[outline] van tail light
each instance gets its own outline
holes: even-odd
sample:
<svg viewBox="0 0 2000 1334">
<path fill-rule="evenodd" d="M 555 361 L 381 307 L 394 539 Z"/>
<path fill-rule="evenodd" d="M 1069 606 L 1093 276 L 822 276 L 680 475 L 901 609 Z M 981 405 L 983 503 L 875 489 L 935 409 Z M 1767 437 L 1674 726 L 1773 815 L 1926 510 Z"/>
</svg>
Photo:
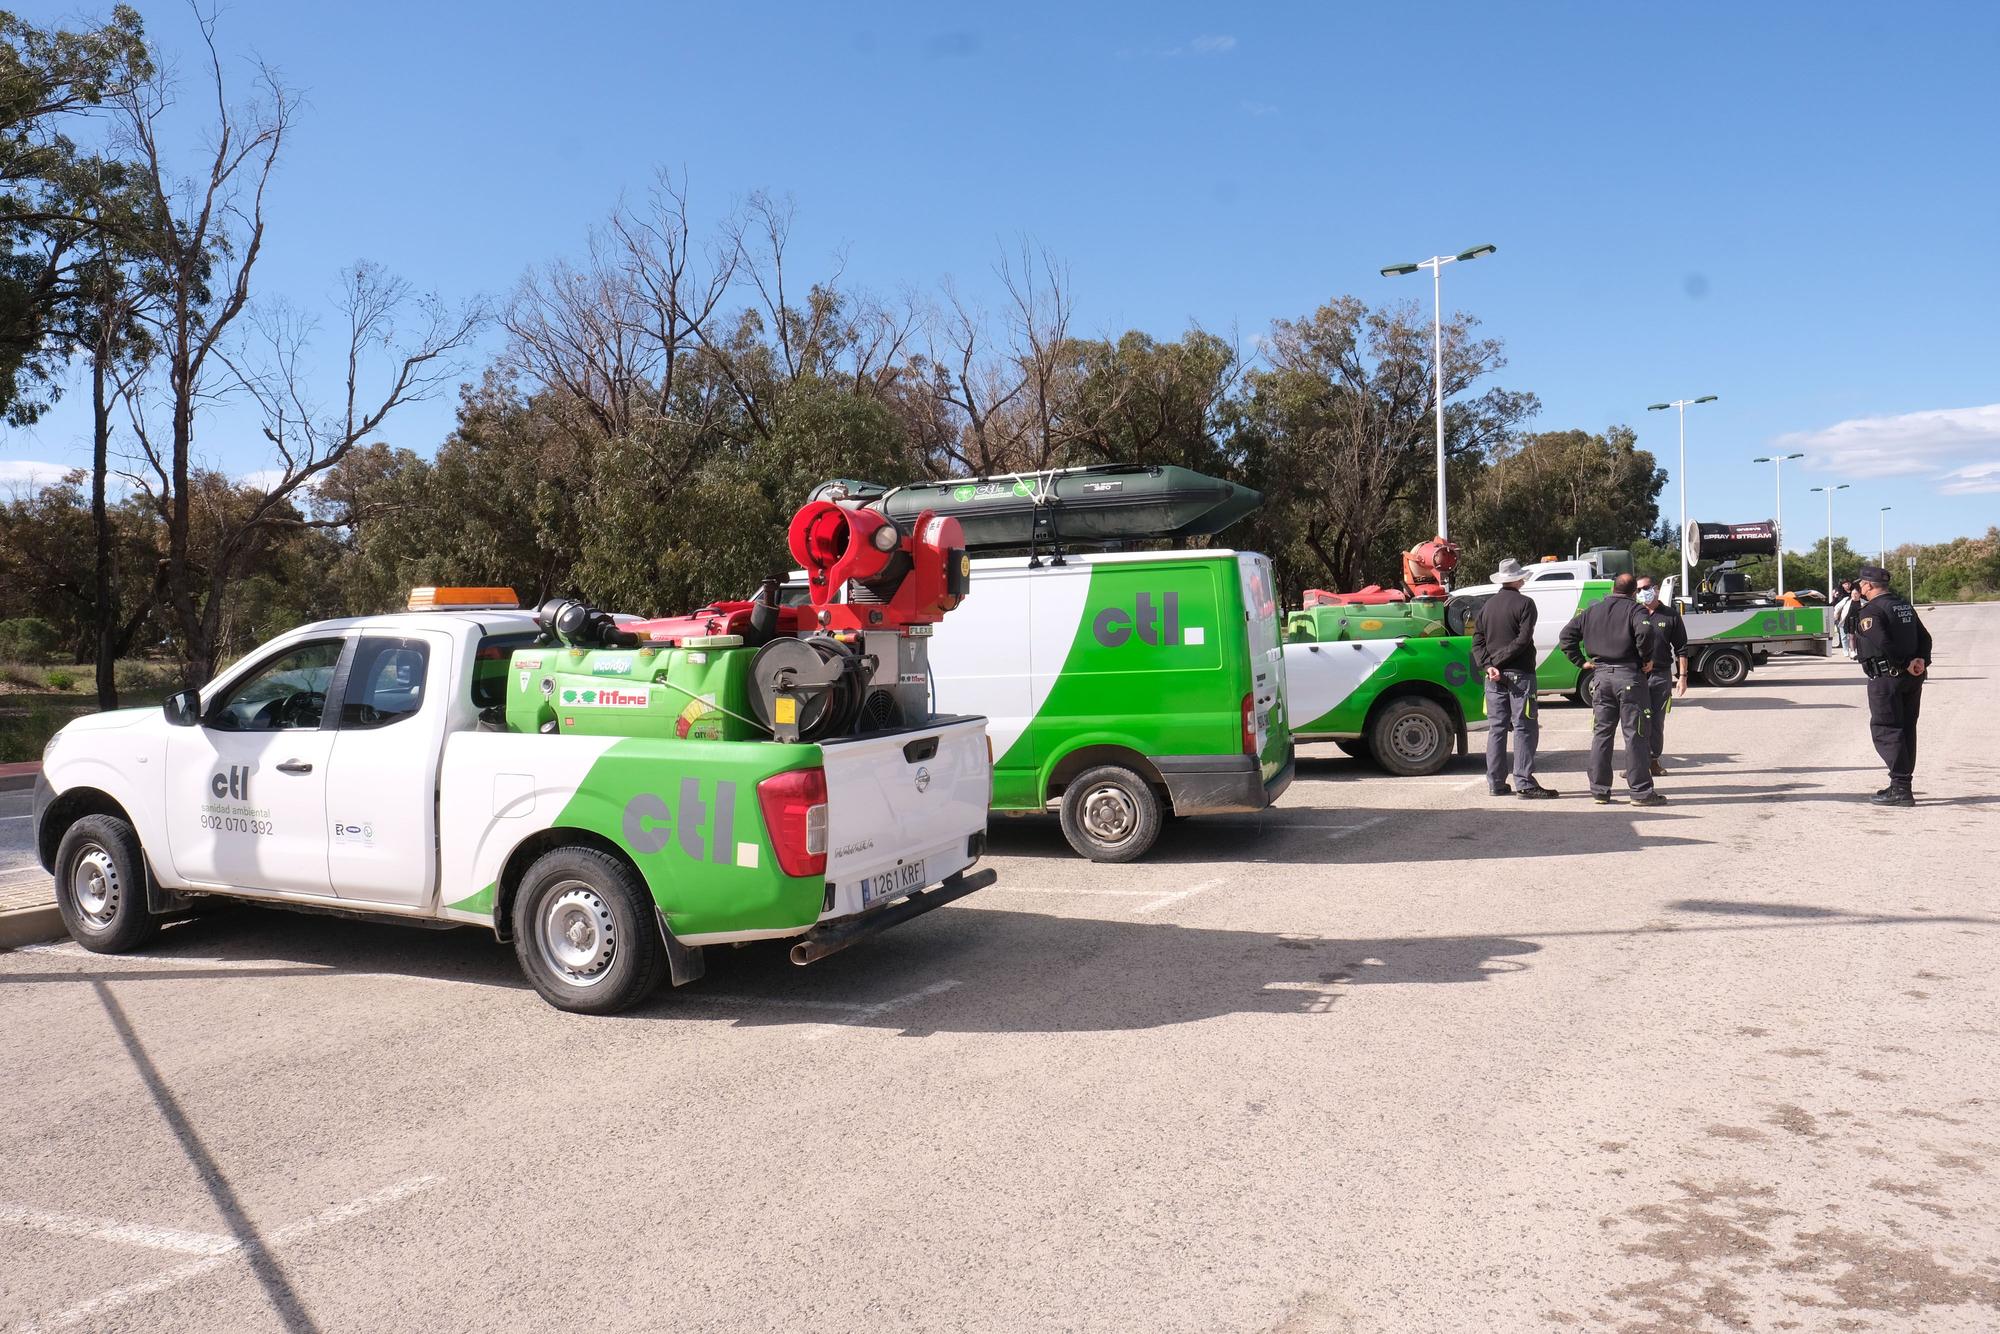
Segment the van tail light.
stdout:
<svg viewBox="0 0 2000 1334">
<path fill-rule="evenodd" d="M 1258 754 L 1254 722 L 1255 692 L 1244 695 L 1241 705 L 1241 726 L 1242 746 L 1244 753 L 1254 755 Z"/>
<path fill-rule="evenodd" d="M 823 876 L 827 862 L 828 806 L 824 769 L 815 767 L 788 771 L 763 779 L 757 786 L 758 801 L 781 868 L 789 876 Z"/>
</svg>

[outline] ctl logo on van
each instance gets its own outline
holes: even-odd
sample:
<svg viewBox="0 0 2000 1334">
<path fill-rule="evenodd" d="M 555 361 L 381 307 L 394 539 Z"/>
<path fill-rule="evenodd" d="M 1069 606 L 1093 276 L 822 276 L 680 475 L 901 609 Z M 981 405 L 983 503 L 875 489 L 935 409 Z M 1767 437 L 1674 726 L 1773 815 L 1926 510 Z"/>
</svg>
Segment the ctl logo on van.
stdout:
<svg viewBox="0 0 2000 1334">
<path fill-rule="evenodd" d="M 217 799 L 228 798 L 239 801 L 247 801 L 249 780 L 254 767 L 249 765 L 239 766 L 232 765 L 226 771 L 212 774 L 210 784 L 211 795 Z"/>
<path fill-rule="evenodd" d="M 1108 648 L 1117 648 L 1128 642 L 1135 633 L 1141 642 L 1150 646 L 1173 645 L 1182 643 L 1178 594 L 1170 591 L 1163 594 L 1157 604 L 1152 594 L 1144 592 L 1137 593 L 1135 607 L 1131 612 L 1120 606 L 1107 607 L 1097 613 L 1092 622 L 1093 635 L 1099 644 Z M 1200 639 L 1191 632 L 1187 642 L 1200 643 Z"/>
</svg>

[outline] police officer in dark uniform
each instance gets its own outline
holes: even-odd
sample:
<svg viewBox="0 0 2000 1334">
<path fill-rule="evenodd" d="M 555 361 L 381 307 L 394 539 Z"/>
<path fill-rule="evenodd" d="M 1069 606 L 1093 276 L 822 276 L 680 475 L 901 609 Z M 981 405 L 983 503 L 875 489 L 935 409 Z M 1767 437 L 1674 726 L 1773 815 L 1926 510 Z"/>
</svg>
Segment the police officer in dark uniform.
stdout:
<svg viewBox="0 0 2000 1334">
<path fill-rule="evenodd" d="M 1889 771 L 1889 785 L 1872 796 L 1876 805 L 1914 807 L 1912 787 L 1922 689 L 1932 652 L 1932 638 L 1908 602 L 1894 591 L 1889 573 L 1879 566 L 1864 566 L 1858 573 L 1857 605 L 1848 613 L 1847 628 L 1856 656 L 1866 675 L 1872 737 L 1875 747 Z"/>
<path fill-rule="evenodd" d="M 1648 736 L 1650 743 L 1650 772 L 1655 778 L 1666 774 L 1662 761 L 1665 727 L 1672 695 L 1685 695 L 1688 687 L 1688 638 L 1684 622 L 1677 608 L 1661 601 L 1651 576 L 1640 575 L 1637 580 L 1636 597 L 1644 620 L 1653 639 L 1648 652 L 1652 666 L 1647 674 L 1650 713 Z"/>
<path fill-rule="evenodd" d="M 1635 578 L 1629 573 L 1615 578 L 1612 593 L 1575 616 L 1560 633 L 1559 648 L 1575 665 L 1592 668 L 1590 692 L 1595 721 L 1587 774 L 1594 802 L 1605 805 L 1611 798 L 1611 756 L 1614 732 L 1622 725 L 1626 754 L 1626 779 L 1634 805 L 1663 805 L 1666 799 L 1654 790 L 1650 770 L 1651 749 L 1646 735 L 1650 701 L 1645 675 L 1652 665 L 1649 655 L 1652 636 L 1633 597 Z"/>
</svg>

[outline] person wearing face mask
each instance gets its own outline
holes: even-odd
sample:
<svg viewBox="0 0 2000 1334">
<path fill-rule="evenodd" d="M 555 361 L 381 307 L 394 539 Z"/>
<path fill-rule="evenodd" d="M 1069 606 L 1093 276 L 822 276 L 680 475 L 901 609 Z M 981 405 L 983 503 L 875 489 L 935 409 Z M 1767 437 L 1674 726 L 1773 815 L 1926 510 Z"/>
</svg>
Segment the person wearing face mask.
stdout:
<svg viewBox="0 0 2000 1334">
<path fill-rule="evenodd" d="M 1672 696 L 1685 696 L 1689 680 L 1686 627 L 1678 609 L 1661 601 L 1654 579 L 1642 575 L 1637 578 L 1636 597 L 1651 641 L 1647 658 L 1651 665 L 1646 677 L 1650 708 L 1648 735 L 1650 743 L 1650 773 L 1657 778 L 1665 774 L 1662 762 L 1665 724 Z"/>
</svg>

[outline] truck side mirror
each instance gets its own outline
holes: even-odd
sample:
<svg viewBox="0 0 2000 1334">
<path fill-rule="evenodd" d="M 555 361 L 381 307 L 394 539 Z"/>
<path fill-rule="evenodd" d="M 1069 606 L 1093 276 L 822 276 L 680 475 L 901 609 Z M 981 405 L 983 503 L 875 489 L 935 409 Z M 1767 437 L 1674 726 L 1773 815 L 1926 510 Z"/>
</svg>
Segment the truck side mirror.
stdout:
<svg viewBox="0 0 2000 1334">
<path fill-rule="evenodd" d="M 167 697 L 162 706 L 167 723 L 176 726 L 195 726 L 200 722 L 201 704 L 198 690 L 184 690 Z"/>
</svg>

